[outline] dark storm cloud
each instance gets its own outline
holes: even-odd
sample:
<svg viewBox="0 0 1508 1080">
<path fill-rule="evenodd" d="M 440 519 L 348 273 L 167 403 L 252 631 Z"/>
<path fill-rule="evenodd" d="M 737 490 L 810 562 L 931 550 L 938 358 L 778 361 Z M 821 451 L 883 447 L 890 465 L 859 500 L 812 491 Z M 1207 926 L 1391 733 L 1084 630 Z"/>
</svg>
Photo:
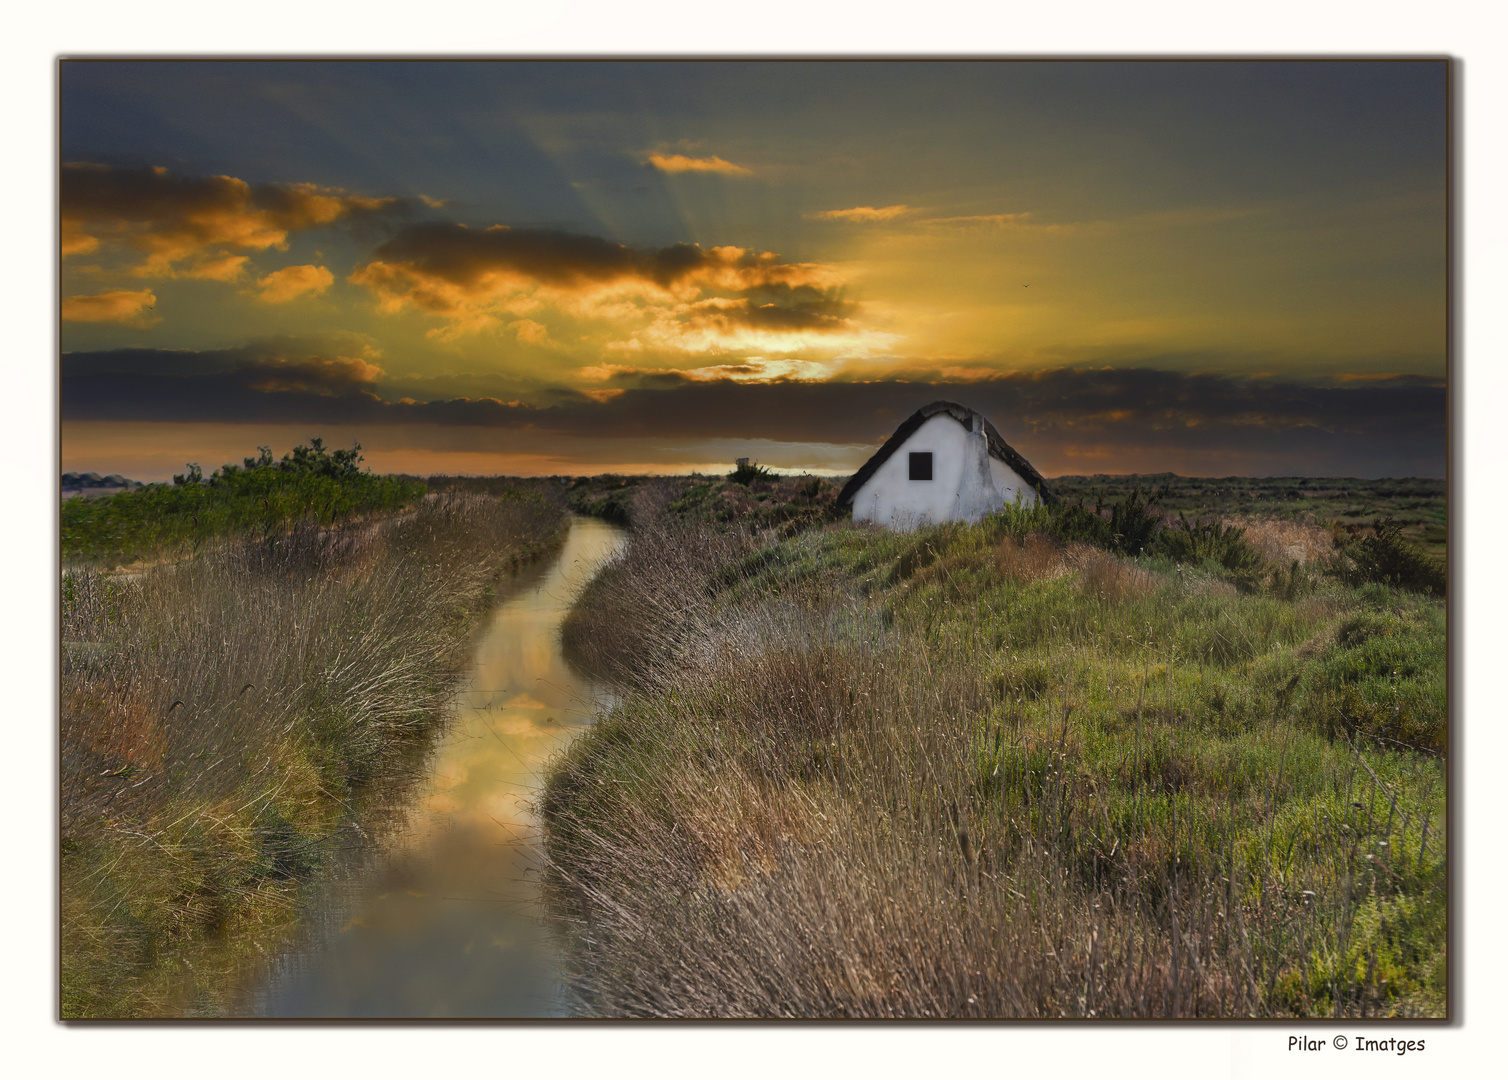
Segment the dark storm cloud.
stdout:
<svg viewBox="0 0 1508 1080">
<path fill-rule="evenodd" d="M 328 353 L 297 352 L 269 345 L 214 351 L 131 349 L 63 355 L 61 384 L 62 412 L 64 419 L 176 421 L 266 422 L 285 410 L 288 419 L 327 422 L 334 417 L 371 421 L 380 415 L 381 402 L 370 390 L 383 371 L 364 358 Z"/>
<path fill-rule="evenodd" d="M 163 168 L 117 169 L 101 164 L 64 163 L 60 177 L 60 209 L 64 256 L 87 253 L 112 240 L 121 241 L 146 256 L 139 273 L 171 275 L 177 262 L 206 255 L 212 250 L 284 248 L 290 234 L 319 225 L 409 214 L 415 207 L 408 199 L 371 198 L 309 184 L 255 184 L 230 176 L 179 176 Z"/>
<path fill-rule="evenodd" d="M 745 325 L 758 329 L 781 331 L 800 330 L 837 330 L 849 326 L 848 317 L 856 310 L 856 305 L 845 301 L 837 288 L 821 289 L 811 285 L 793 286 L 781 283 L 771 283 L 746 291 L 746 307 L 733 314 L 733 318 Z"/>
<path fill-rule="evenodd" d="M 597 237 L 555 230 L 496 227 L 477 231 L 455 223 L 415 223 L 376 250 L 376 259 L 382 263 L 408 266 L 425 275 L 435 277 L 463 287 L 474 286 L 490 274 L 506 270 L 553 286 L 574 287 L 586 282 L 604 282 L 632 276 L 649 278 L 663 285 L 697 264 L 697 249 L 681 244 L 665 250 L 661 259 L 643 257 L 626 246 Z"/>
<path fill-rule="evenodd" d="M 879 444 L 906 415 L 933 399 L 954 397 L 996 418 L 997 427 L 1023 435 L 1048 432 L 1087 438 L 1134 432 L 1138 441 L 1202 441 L 1212 426 L 1228 433 L 1247 428 L 1285 436 L 1309 429 L 1338 436 L 1363 436 L 1423 429 L 1444 432 L 1444 383 L 1419 376 L 1308 381 L 1139 369 L 1062 368 L 1038 373 L 1018 373 L 978 382 L 782 382 L 754 385 L 725 382 L 678 382 L 673 375 L 660 379 L 661 389 L 635 389 L 590 410 L 590 428 L 606 435 L 669 433 L 698 437 L 725 436 Z"/>
<path fill-rule="evenodd" d="M 1163 455 L 1196 473 L 1203 454 L 1217 473 L 1221 462 L 1248 460 L 1250 469 L 1360 475 L 1444 475 L 1446 446 L 1446 388 L 1441 380 L 1418 376 L 1315 380 L 1180 373 L 1156 370 L 1066 368 L 970 383 L 692 382 L 662 376 L 653 387 L 632 388 L 604 403 L 564 392 L 543 408 L 485 397 L 422 402 L 385 400 L 379 393 L 384 375 L 361 358 L 252 348 L 209 353 L 128 350 L 63 356 L 62 406 L 64 420 L 208 421 L 532 428 L 549 437 L 737 438 L 878 446 L 908 414 L 934 399 L 956 400 L 982 411 L 1029 460 L 1044 461 L 1102 460 L 1099 471 L 1116 472 L 1117 455 L 1135 453 L 1142 462 Z"/>
</svg>

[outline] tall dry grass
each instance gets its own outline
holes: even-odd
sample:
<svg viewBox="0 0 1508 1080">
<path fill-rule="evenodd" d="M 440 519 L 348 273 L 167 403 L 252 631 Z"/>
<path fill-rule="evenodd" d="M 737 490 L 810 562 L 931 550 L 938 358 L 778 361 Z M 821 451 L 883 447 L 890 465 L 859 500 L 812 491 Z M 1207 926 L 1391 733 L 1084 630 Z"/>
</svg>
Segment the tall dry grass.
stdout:
<svg viewBox="0 0 1508 1080">
<path fill-rule="evenodd" d="M 571 941 L 572 978 L 582 1012 L 607 1016 L 738 1017 L 1241 1017 L 1428 1013 L 1430 1001 L 1400 1002 L 1387 987 L 1405 976 L 1383 943 L 1417 931 L 1442 874 L 1432 763 L 1415 759 L 1409 787 L 1370 750 L 1331 746 L 1273 716 L 1230 738 L 1192 728 L 1164 658 L 1136 654 L 1103 670 L 1074 648 L 1058 664 L 1133 686 L 1133 698 L 1095 711 L 1045 660 L 996 648 L 969 618 L 942 617 L 927 628 L 818 574 L 787 576 L 795 587 L 760 589 L 760 575 L 780 558 L 799 559 L 789 546 L 741 551 L 721 565 L 696 553 L 705 543 L 663 532 L 633 546 L 577 619 L 580 652 L 606 659 L 631 696 L 555 766 L 543 799 L 551 899 Z M 1250 602 L 1227 593 L 1204 598 L 1206 582 L 1168 584 L 1132 563 L 1029 538 L 982 548 L 981 560 L 1012 584 L 1057 591 L 1092 615 L 1116 606 L 1164 603 L 1180 589 L 1197 609 Z M 895 595 L 945 581 L 948 609 L 968 608 L 970 564 L 943 549 L 918 569 L 917 540 L 896 543 Z M 635 604 L 652 601 L 658 614 L 647 624 L 632 621 Z M 1054 582 L 1072 574 L 1078 585 L 1064 594 Z"/>
<path fill-rule="evenodd" d="M 589 671 L 626 683 L 662 675 L 675 668 L 674 657 L 686 649 L 690 635 L 705 635 L 704 621 L 714 604 L 714 579 L 754 549 L 754 541 L 745 534 L 719 530 L 704 524 L 657 524 L 637 528 L 633 540 L 598 572 L 562 624 L 562 648 L 568 659 Z M 658 488 L 646 485 L 652 499 Z"/>
<path fill-rule="evenodd" d="M 1268 563 L 1285 567 L 1297 562 L 1302 565 L 1321 562 L 1329 556 L 1334 546 L 1330 530 L 1314 522 L 1312 518 L 1308 520 L 1244 517 L 1226 517 L 1221 519 L 1222 526 L 1243 528 L 1245 538 Z"/>
<path fill-rule="evenodd" d="M 472 620 L 505 570 L 553 544 L 561 523 L 560 510 L 538 499 L 433 494 L 402 518 L 328 530 L 307 522 L 273 539 L 232 545 L 125 580 L 81 567 L 64 577 L 60 752 L 61 780 L 63 1014 L 67 1016 L 173 1015 L 215 1011 L 238 973 L 290 928 L 302 883 L 314 877 L 330 847 L 411 777 L 428 735 L 445 716 L 453 677 L 463 662 Z"/>
</svg>

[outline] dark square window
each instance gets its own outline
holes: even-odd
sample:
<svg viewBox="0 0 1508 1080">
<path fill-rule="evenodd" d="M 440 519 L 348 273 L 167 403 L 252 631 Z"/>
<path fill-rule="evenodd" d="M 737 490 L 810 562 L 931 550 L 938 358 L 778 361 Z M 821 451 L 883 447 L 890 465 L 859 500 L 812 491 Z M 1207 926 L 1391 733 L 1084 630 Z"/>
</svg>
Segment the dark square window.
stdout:
<svg viewBox="0 0 1508 1080">
<path fill-rule="evenodd" d="M 909 456 L 909 479 L 929 481 L 933 479 L 933 452 L 911 452 Z"/>
</svg>

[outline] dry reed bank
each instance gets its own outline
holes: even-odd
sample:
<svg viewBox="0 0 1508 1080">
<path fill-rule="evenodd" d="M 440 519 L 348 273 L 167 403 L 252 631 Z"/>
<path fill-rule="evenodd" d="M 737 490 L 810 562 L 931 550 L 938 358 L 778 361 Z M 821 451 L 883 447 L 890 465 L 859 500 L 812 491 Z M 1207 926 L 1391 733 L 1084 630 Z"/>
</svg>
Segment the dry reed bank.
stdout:
<svg viewBox="0 0 1508 1080">
<path fill-rule="evenodd" d="M 476 620 L 505 572 L 552 549 L 562 536 L 563 507 L 532 492 L 510 489 L 497 496 L 431 493 L 405 514 L 324 528 L 312 519 L 253 539 L 223 540 L 173 564 L 159 563 L 130 578 L 76 567 L 63 576 L 61 703 L 61 1010 L 64 1017 L 160 1017 L 219 1014 L 233 1002 L 237 986 L 293 932 L 300 901 L 333 852 L 379 827 L 384 810 L 411 780 L 436 727 L 441 723 Z"/>
<path fill-rule="evenodd" d="M 1251 561 L 1240 532 L 1216 521 L 1166 542 L 1197 557 L 1127 556 L 1067 538 L 1065 520 L 1008 512 L 976 526 L 945 526 L 905 535 L 840 523 L 779 535 L 675 520 L 641 521 L 626 552 L 591 585 L 564 629 L 568 656 L 620 682 L 628 696 L 555 765 L 543 797 L 552 902 L 569 939 L 579 1009 L 594 1015 L 712 1017 L 1107 1017 L 1444 1016 L 1446 980 L 1445 603 L 1427 593 L 1362 581 L 1342 537 L 1301 522 L 1251 533 L 1282 559 Z"/>
</svg>

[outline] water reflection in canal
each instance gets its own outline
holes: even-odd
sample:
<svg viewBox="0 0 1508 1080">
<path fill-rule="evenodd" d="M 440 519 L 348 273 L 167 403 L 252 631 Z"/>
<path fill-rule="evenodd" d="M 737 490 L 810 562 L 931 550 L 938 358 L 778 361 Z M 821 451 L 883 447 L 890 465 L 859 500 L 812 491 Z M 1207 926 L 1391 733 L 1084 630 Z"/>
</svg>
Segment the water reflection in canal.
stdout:
<svg viewBox="0 0 1508 1080">
<path fill-rule="evenodd" d="M 607 688 L 586 682 L 566 665 L 559 648 L 559 623 L 582 587 L 624 540 L 621 531 L 594 519 L 576 518 L 557 562 L 514 584 L 479 642 L 453 725 L 436 750 L 405 827 L 377 866 L 334 889 L 328 909 L 330 924 L 311 947 L 287 958 L 257 995 L 256 1012 L 267 1017 L 534 1017 L 563 1014 L 556 950 L 538 917 L 536 823 L 527 807 L 536 795 L 542 764 L 590 721 Z"/>
</svg>

